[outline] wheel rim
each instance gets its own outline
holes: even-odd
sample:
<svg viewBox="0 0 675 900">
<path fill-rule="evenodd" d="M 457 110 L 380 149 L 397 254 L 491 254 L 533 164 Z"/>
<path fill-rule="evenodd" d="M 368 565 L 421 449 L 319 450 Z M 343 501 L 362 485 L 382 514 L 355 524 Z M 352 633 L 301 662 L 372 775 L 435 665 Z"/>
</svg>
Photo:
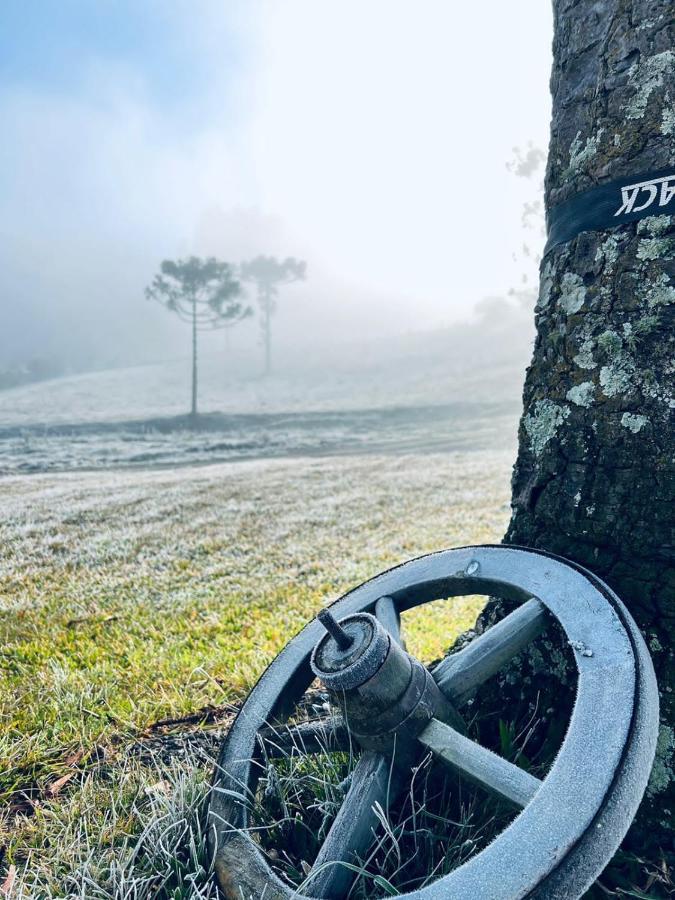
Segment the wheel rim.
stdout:
<svg viewBox="0 0 675 900">
<path fill-rule="evenodd" d="M 653 670 L 640 634 L 621 603 L 599 579 L 557 557 L 513 547 L 485 546 L 448 550 L 415 559 L 375 577 L 337 600 L 329 609 L 338 617 L 371 610 L 382 596 L 392 597 L 398 613 L 436 599 L 471 594 L 493 594 L 520 602 L 536 597 L 558 621 L 573 647 L 578 674 L 578 690 L 568 730 L 556 760 L 535 795 L 515 820 L 486 848 L 449 874 L 414 892 L 400 895 L 424 900 L 476 896 L 506 900 L 524 897 L 579 896 L 601 871 L 625 833 L 644 791 L 656 740 L 658 702 Z M 222 747 L 210 799 L 208 836 L 218 879 L 227 897 L 234 896 L 231 866 L 233 845 L 244 853 L 241 834 L 248 824 L 247 801 L 253 794 L 256 773 L 253 765 L 258 731 L 268 720 L 283 718 L 286 706 L 292 706 L 313 680 L 308 658 L 324 630 L 313 620 L 292 640 L 270 665 L 245 702 Z M 281 884 L 246 837 L 256 857 L 254 867 L 270 898 L 304 896 Z"/>
</svg>

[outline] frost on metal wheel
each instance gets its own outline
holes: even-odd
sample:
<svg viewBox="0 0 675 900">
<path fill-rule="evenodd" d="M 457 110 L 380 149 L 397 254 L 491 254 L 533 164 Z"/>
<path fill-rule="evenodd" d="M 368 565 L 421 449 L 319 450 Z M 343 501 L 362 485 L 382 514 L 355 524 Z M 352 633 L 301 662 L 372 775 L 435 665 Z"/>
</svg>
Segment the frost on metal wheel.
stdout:
<svg viewBox="0 0 675 900">
<path fill-rule="evenodd" d="M 208 813 L 208 839 L 218 881 L 227 898 L 345 898 L 352 875 L 343 862 L 366 850 L 377 822 L 372 806 L 406 783 L 405 748 L 421 747 L 472 780 L 523 810 L 491 844 L 447 875 L 405 896 L 425 900 L 475 897 L 484 900 L 514 900 L 525 897 L 567 900 L 581 896 L 607 864 L 626 832 L 643 796 L 654 756 L 658 723 L 658 694 L 651 659 L 637 627 L 618 597 L 593 574 L 559 557 L 520 548 L 481 545 L 444 551 L 409 561 L 366 582 L 331 605 L 330 638 L 319 620 L 311 621 L 280 653 L 249 695 L 224 742 L 214 777 Z M 255 791 L 257 735 L 271 722 L 282 722 L 317 674 L 341 694 L 353 735 L 363 748 L 347 793 L 301 894 L 276 877 L 247 832 L 249 802 Z M 458 710 L 474 690 L 539 634 L 552 614 L 574 649 L 578 673 L 578 690 L 568 730 L 554 765 L 541 781 L 462 735 Z M 469 594 L 490 594 L 521 602 L 515 611 L 463 649 L 446 657 L 431 674 L 400 647 L 399 613 L 432 600 Z M 390 738 L 395 734 L 398 748 L 393 769 Z M 388 677 L 377 679 L 386 666 Z M 397 693 L 396 683 L 408 686 Z"/>
</svg>

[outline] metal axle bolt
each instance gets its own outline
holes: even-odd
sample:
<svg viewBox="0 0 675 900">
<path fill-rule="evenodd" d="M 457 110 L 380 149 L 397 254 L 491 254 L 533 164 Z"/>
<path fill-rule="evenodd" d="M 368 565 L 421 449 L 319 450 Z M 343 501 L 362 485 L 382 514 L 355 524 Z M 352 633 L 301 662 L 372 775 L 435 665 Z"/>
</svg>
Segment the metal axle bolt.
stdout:
<svg viewBox="0 0 675 900">
<path fill-rule="evenodd" d="M 353 640 L 341 626 L 331 613 L 328 610 L 324 609 L 318 613 L 318 619 L 330 635 L 335 641 L 339 649 L 344 651 L 350 648 L 353 644 Z"/>
</svg>

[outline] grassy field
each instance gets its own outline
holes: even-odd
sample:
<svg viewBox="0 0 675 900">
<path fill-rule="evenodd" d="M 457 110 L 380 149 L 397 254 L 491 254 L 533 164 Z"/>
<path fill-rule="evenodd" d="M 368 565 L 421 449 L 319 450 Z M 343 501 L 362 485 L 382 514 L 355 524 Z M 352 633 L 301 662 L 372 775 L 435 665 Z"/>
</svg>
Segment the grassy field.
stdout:
<svg viewBox="0 0 675 900">
<path fill-rule="evenodd" d="M 216 742 L 198 738 L 226 725 L 232 709 L 281 647 L 321 606 L 351 586 L 408 557 L 449 546 L 500 540 L 508 518 L 508 479 L 512 452 L 479 452 L 458 454 L 255 462 L 173 470 L 41 475 L 5 479 L 0 487 L 3 514 L 0 531 L 0 689 L 2 698 L 1 787 L 5 803 L 0 841 L 6 897 L 212 897 L 213 888 L 203 873 L 197 813 Z M 482 602 L 477 598 L 406 614 L 405 628 L 411 651 L 433 659 L 473 622 Z"/>
</svg>

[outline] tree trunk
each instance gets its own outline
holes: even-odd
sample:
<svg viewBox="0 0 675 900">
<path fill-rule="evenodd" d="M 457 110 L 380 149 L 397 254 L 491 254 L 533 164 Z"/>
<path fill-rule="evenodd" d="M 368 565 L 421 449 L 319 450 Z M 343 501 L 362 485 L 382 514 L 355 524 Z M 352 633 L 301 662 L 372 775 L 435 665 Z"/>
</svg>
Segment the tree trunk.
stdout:
<svg viewBox="0 0 675 900">
<path fill-rule="evenodd" d="M 272 298 L 268 289 L 266 288 L 263 299 L 263 333 L 265 357 L 265 375 L 268 376 L 271 374 L 271 324 Z"/>
<path fill-rule="evenodd" d="M 628 606 L 651 648 L 660 688 L 662 723 L 656 762 L 647 796 L 629 840 L 653 861 L 669 856 L 675 848 L 673 774 L 675 673 L 673 662 L 675 620 L 675 479 L 674 379 L 675 216 L 662 215 L 604 230 L 584 232 L 551 250 L 542 261 L 533 360 L 526 376 L 518 455 L 512 482 L 512 517 L 505 542 L 545 549 L 580 562 L 606 580 Z M 553 112 L 546 184 L 546 210 L 578 193 L 611 180 L 675 166 L 675 30 L 672 0 L 554 0 Z"/>
<path fill-rule="evenodd" d="M 196 420 L 197 414 L 197 390 L 198 386 L 197 371 L 197 311 L 196 298 L 193 298 L 192 305 L 192 379 L 191 402 L 191 417 Z"/>
</svg>

